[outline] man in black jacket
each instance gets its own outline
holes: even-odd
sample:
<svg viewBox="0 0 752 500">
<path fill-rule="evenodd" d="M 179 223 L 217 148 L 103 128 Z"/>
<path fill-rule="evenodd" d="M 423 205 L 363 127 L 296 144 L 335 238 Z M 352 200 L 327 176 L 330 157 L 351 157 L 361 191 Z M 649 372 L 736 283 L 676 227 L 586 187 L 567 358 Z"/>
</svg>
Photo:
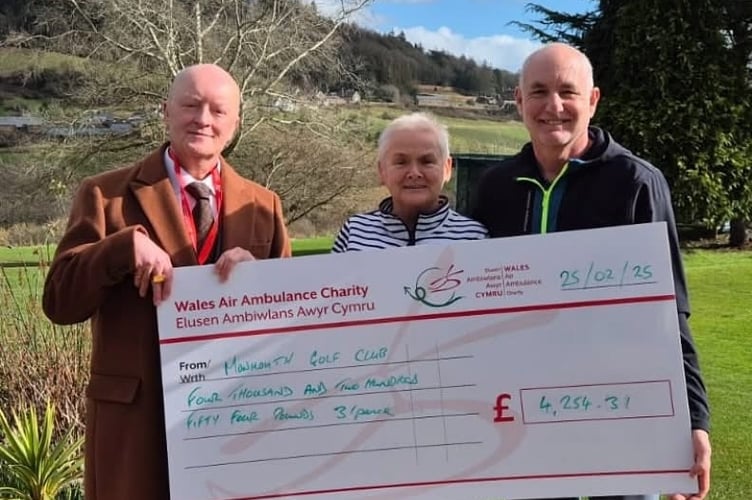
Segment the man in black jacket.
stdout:
<svg viewBox="0 0 752 500">
<path fill-rule="evenodd" d="M 531 139 L 517 155 L 487 172 L 479 184 L 473 216 L 487 227 L 491 237 L 500 237 L 661 221 L 665 221 L 668 227 L 685 374 L 690 411 L 695 462 L 690 474 L 698 478 L 699 493 L 673 495 L 670 500 L 703 500 L 709 491 L 711 447 L 708 434 L 709 412 L 705 387 L 701 376 L 696 352 L 687 321 L 690 311 L 669 188 L 661 172 L 614 141 L 608 133 L 590 125 L 601 94 L 593 82 L 592 67 L 585 54 L 566 44 L 550 44 L 530 55 L 523 65 L 515 95 L 518 108 Z M 611 499 L 656 498 L 639 496 L 635 497 L 602 497 Z"/>
</svg>

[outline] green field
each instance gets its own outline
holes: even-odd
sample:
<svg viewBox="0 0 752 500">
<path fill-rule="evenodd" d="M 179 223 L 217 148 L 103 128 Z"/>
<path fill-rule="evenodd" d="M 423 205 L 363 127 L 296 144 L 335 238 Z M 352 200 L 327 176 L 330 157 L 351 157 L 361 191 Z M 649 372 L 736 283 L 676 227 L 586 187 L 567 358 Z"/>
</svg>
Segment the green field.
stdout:
<svg viewBox="0 0 752 500">
<path fill-rule="evenodd" d="M 528 140 L 528 134 L 521 122 L 511 121 L 499 122 L 486 120 L 449 119 L 445 121 L 449 128 L 453 154 L 474 153 L 482 153 L 506 155 L 516 153 Z"/>
<path fill-rule="evenodd" d="M 438 121 L 447 126 L 450 137 L 450 152 L 455 155 L 471 153 L 497 154 L 504 155 L 512 154 L 520 149 L 522 145 L 528 141 L 528 136 L 526 130 L 521 122 L 509 120 L 495 120 L 480 118 L 463 118 L 436 114 Z M 342 116 L 361 120 L 365 124 L 366 134 L 374 144 L 379 132 L 393 119 L 410 111 L 401 108 L 374 105 L 364 106 L 357 109 L 349 108 L 338 111 Z M 439 113 L 440 109 L 427 108 L 418 110 Z"/>
</svg>

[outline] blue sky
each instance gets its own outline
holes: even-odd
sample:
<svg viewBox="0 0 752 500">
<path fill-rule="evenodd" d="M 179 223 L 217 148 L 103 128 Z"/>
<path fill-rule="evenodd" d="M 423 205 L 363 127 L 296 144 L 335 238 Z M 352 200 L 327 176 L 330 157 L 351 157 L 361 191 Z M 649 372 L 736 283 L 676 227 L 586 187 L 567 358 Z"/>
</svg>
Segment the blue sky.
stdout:
<svg viewBox="0 0 752 500">
<path fill-rule="evenodd" d="M 439 49 L 456 54 L 472 57 L 480 62 L 485 61 L 493 66 L 517 72 L 525 57 L 538 46 L 538 42 L 533 40 L 518 28 L 509 24 L 510 21 L 531 21 L 535 18 L 524 8 L 532 0 L 376 0 L 370 9 L 372 15 L 371 26 L 381 32 L 404 31 L 408 40 L 414 43 L 421 43 L 425 49 Z M 540 0 L 534 3 L 563 12 L 578 13 L 593 9 L 596 4 L 590 0 Z"/>
<path fill-rule="evenodd" d="M 536 3 L 552 9 L 572 13 L 579 13 L 594 9 L 598 3 L 592 0 L 375 0 L 366 12 L 361 12 L 356 19 L 358 23 L 381 32 L 404 32 L 409 41 L 420 44 L 426 49 L 443 50 L 453 54 L 471 57 L 479 62 L 488 62 L 491 66 L 518 72 L 524 58 L 540 44 L 516 27 L 509 25 L 510 21 L 531 21 L 535 18 L 524 7 L 529 3 Z"/>
</svg>

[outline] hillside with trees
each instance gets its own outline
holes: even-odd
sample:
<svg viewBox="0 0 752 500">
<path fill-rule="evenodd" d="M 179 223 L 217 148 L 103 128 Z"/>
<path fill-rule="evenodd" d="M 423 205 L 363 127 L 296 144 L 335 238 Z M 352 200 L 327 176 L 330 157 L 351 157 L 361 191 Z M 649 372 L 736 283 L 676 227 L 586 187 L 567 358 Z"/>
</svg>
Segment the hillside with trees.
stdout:
<svg viewBox="0 0 752 500">
<path fill-rule="evenodd" d="M 407 41 L 403 33 L 382 34 L 349 24 L 343 31 L 340 52 L 342 60 L 349 61 L 355 83 L 362 82 L 366 89 L 377 96 L 389 96 L 388 86 L 396 87 L 402 95 L 412 96 L 416 93 L 416 84 L 441 87 L 452 87 L 458 92 L 470 96 L 500 96 L 511 100 L 517 74 L 502 69 L 492 68 L 487 64 L 477 62 L 469 58 L 454 56 L 442 51 L 426 50 L 420 46 Z"/>
</svg>

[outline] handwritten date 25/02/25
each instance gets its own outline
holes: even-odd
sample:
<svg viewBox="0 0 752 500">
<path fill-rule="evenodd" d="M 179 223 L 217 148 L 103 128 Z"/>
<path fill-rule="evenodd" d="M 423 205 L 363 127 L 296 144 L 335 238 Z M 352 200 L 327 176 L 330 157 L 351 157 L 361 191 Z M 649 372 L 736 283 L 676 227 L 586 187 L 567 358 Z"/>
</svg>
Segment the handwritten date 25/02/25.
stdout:
<svg viewBox="0 0 752 500">
<path fill-rule="evenodd" d="M 561 271 L 559 275 L 560 281 L 560 286 L 562 289 L 595 287 L 610 286 L 620 286 L 626 284 L 646 283 L 654 277 L 651 264 L 637 263 L 626 261 L 620 269 L 614 267 L 602 266 L 598 266 L 593 262 L 590 263 L 586 272 L 584 269 L 566 269 Z"/>
</svg>

